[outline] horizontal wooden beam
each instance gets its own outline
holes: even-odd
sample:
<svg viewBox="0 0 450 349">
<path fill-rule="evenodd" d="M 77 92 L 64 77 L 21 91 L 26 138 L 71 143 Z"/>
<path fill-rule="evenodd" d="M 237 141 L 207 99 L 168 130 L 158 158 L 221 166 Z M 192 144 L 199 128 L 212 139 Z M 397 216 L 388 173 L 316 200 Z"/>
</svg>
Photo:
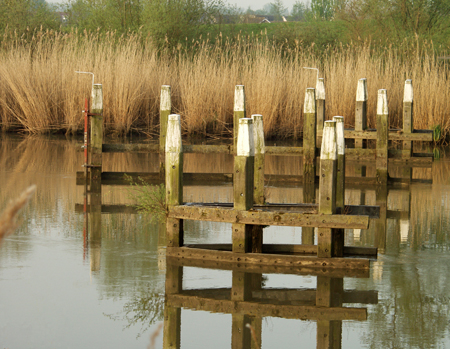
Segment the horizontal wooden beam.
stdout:
<svg viewBox="0 0 450 349">
<path fill-rule="evenodd" d="M 325 307 L 305 306 L 274 304 L 267 304 L 249 301 L 236 301 L 193 296 L 181 294 L 167 294 L 166 297 L 167 304 L 172 307 L 178 308 L 193 309 L 215 313 L 236 314 L 251 314 L 252 316 L 271 317 L 276 317 L 290 319 L 313 320 L 325 320 L 329 321 L 338 320 L 355 320 L 362 321 L 367 319 L 367 310 L 364 308 Z"/>
<path fill-rule="evenodd" d="M 411 133 L 405 133 L 401 130 L 396 130 L 392 129 L 389 131 L 388 140 L 411 141 L 418 141 L 429 142 L 433 141 L 433 130 L 415 130 Z M 362 131 L 357 131 L 353 129 L 344 129 L 344 137 L 347 139 L 370 139 L 374 140 L 377 139 L 377 129 L 370 129 Z M 318 132 L 317 135 L 322 137 L 322 132 Z"/>
<path fill-rule="evenodd" d="M 287 226 L 308 227 L 364 229 L 368 229 L 369 220 L 369 216 L 331 215 L 298 213 L 290 211 L 273 211 L 269 212 L 260 210 L 241 211 L 230 208 L 223 208 L 180 205 L 170 207 L 168 217 L 179 219 L 210 221 L 232 223 L 239 223 L 257 225 L 264 225 Z"/>
<path fill-rule="evenodd" d="M 174 257 L 170 252 L 166 256 L 166 261 L 168 265 L 188 267 L 196 267 L 200 268 L 224 270 L 238 271 L 256 274 L 285 274 L 302 275 L 323 276 L 337 278 L 347 277 L 360 278 L 368 278 L 370 275 L 370 269 L 340 269 L 309 267 L 304 266 L 300 267 L 291 265 L 267 264 L 263 264 L 233 263 L 226 261 L 216 260 L 190 259 Z"/>
<path fill-rule="evenodd" d="M 317 255 L 317 245 L 307 245 L 285 244 L 263 244 L 262 249 L 262 253 L 277 254 Z M 366 256 L 367 257 L 377 257 L 377 248 L 371 247 L 348 246 L 344 246 L 344 257 Z M 184 247 L 221 251 L 232 251 L 232 244 L 190 244 Z"/>
<path fill-rule="evenodd" d="M 217 251 L 184 247 L 168 247 L 166 250 L 166 256 L 188 259 L 194 259 L 213 262 L 220 262 L 234 264 L 251 264 L 294 267 L 301 268 L 307 268 L 354 269 L 369 269 L 370 263 L 369 259 L 349 258 L 320 258 L 313 256 L 283 255 L 258 253 L 240 253 L 224 251 Z"/>
<path fill-rule="evenodd" d="M 119 144 L 103 144 L 102 147 L 102 152 L 107 153 L 113 153 L 134 152 L 155 153 L 159 153 L 159 144 L 125 144 L 121 143 Z"/>
</svg>

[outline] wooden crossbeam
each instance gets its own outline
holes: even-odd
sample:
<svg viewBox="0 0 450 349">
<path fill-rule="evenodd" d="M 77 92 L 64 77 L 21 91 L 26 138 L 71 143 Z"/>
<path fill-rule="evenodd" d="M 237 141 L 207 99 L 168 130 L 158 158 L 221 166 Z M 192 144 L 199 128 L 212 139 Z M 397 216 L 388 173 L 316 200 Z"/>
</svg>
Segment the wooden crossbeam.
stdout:
<svg viewBox="0 0 450 349">
<path fill-rule="evenodd" d="M 368 216 L 337 215 L 335 214 L 330 215 L 298 213 L 287 211 L 275 211 L 269 212 L 256 209 L 248 211 L 237 210 L 230 208 L 207 207 L 180 205 L 169 207 L 168 218 L 209 221 L 258 225 L 292 226 L 303 227 L 310 227 L 364 229 L 368 229 L 369 220 Z"/>
</svg>

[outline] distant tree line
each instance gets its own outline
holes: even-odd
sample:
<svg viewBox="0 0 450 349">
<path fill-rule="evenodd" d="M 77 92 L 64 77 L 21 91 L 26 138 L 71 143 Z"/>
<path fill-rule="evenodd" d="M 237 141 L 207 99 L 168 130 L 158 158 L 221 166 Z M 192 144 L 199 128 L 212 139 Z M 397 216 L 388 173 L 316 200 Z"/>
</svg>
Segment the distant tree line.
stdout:
<svg viewBox="0 0 450 349">
<path fill-rule="evenodd" d="M 196 40 L 201 36 L 211 32 L 211 28 L 215 28 L 215 34 L 222 31 L 227 34 L 227 27 L 219 27 L 227 22 L 236 25 L 247 23 L 246 16 L 258 16 L 270 15 L 277 21 L 288 20 L 286 26 L 275 32 L 276 39 L 295 40 L 299 36 L 303 43 L 311 34 L 322 36 L 325 42 L 337 43 L 347 40 L 372 40 L 384 37 L 395 43 L 405 39 L 433 41 L 435 45 L 450 47 L 450 0 L 310 0 L 306 4 L 298 0 L 290 10 L 284 5 L 282 0 L 275 0 L 256 10 L 239 8 L 228 5 L 222 0 L 72 0 L 59 4 L 50 4 L 43 0 L 0 0 L 0 30 L 24 35 L 36 29 L 69 31 L 77 28 L 79 32 L 84 30 L 123 33 L 142 31 L 143 34 L 151 36 L 155 44 L 160 47 L 166 46 L 173 47 L 184 42 Z M 310 34 L 302 27 L 288 22 L 304 23 L 309 30 Z M 239 30 L 246 31 L 243 26 Z"/>
</svg>

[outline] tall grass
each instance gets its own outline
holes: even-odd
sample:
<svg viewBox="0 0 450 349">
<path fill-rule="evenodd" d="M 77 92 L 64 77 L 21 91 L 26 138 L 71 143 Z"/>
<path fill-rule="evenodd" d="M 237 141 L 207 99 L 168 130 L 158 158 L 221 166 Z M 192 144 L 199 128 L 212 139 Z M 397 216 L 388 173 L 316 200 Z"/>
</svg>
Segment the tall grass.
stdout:
<svg viewBox="0 0 450 349">
<path fill-rule="evenodd" d="M 433 46 L 409 44 L 407 57 L 402 49 L 379 47 L 372 43 L 335 46 L 319 51 L 312 46 L 283 47 L 268 40 L 264 34 L 230 40 L 218 37 L 213 45 L 206 39 L 180 46 L 173 51 L 156 51 L 150 37 L 139 34 L 119 35 L 112 33 L 60 33 L 49 31 L 36 31 L 28 40 L 9 32 L 4 33 L 0 55 L 0 107 L 1 125 L 4 130 L 12 130 L 18 127 L 32 133 L 59 131 L 73 133 L 82 130 L 81 112 L 84 98 L 89 95 L 91 80 L 85 76 L 75 74 L 76 69 L 95 73 L 95 81 L 103 84 L 104 102 L 104 120 L 106 132 L 123 134 L 135 129 L 152 133 L 158 129 L 160 85 L 167 84 L 172 85 L 173 111 L 182 115 L 184 132 L 189 134 L 212 135 L 229 135 L 232 121 L 234 85 L 245 84 L 248 114 L 258 113 L 264 116 L 264 126 L 267 137 L 301 138 L 303 122 L 303 104 L 305 89 L 315 85 L 315 73 L 302 67 L 316 67 L 320 69 L 320 76 L 325 78 L 328 120 L 335 115 L 344 115 L 347 126 L 353 126 L 357 80 L 364 77 L 368 79 L 368 110 L 369 127 L 375 127 L 376 101 L 377 89 L 386 88 L 388 93 L 391 126 L 401 126 L 403 88 L 405 79 L 413 79 L 415 103 L 414 108 L 415 115 L 414 128 L 427 129 L 438 124 L 442 126 L 442 136 L 447 136 L 450 129 L 448 114 L 450 97 L 447 63 L 435 57 Z"/>
</svg>

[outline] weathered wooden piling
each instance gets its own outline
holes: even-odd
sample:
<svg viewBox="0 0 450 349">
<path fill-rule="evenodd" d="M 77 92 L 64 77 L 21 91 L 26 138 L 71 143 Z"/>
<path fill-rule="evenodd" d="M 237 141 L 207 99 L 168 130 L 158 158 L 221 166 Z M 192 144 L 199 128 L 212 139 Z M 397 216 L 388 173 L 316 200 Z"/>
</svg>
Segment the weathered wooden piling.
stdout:
<svg viewBox="0 0 450 349">
<path fill-rule="evenodd" d="M 315 88 L 307 88 L 305 95 L 304 106 L 304 114 L 303 137 L 303 164 L 304 168 L 303 173 L 305 185 L 311 183 L 315 183 L 316 165 L 316 117 L 316 107 Z"/>
<path fill-rule="evenodd" d="M 343 212 L 345 203 L 345 149 L 344 126 L 344 118 L 341 116 L 334 116 L 333 119 L 336 123 L 336 131 L 337 153 L 337 164 L 336 187 L 336 207 L 341 209 Z"/>
<path fill-rule="evenodd" d="M 325 104 L 326 96 L 325 92 L 324 79 L 322 78 L 318 78 L 316 84 L 316 96 L 317 124 L 317 133 L 322 133 L 325 119 Z M 317 140 L 318 144 L 322 143 L 321 142 L 321 137 L 318 137 Z"/>
<path fill-rule="evenodd" d="M 387 91 L 383 89 L 378 90 L 377 107 L 377 130 L 376 153 L 376 168 L 377 182 L 381 184 L 386 184 L 388 176 L 388 139 L 389 125 L 388 106 Z"/>
<path fill-rule="evenodd" d="M 168 85 L 164 85 L 161 87 L 160 104 L 160 132 L 159 145 L 160 167 L 160 175 L 163 179 L 165 175 L 165 148 L 166 142 L 167 128 L 168 118 L 171 112 L 171 87 Z"/>
<path fill-rule="evenodd" d="M 166 188 L 166 204 L 168 207 L 182 204 L 183 200 L 183 152 L 181 134 L 180 115 L 176 114 L 171 114 L 168 118 L 167 134 L 166 139 L 165 153 L 166 174 L 165 178 Z M 183 235 L 182 220 L 179 219 L 167 218 L 167 246 L 174 247 L 179 247 L 183 245 Z"/>
<path fill-rule="evenodd" d="M 367 103 L 368 99 L 367 86 L 367 79 L 363 78 L 358 80 L 357 90 L 356 95 L 355 118 L 355 131 L 363 131 L 367 129 Z M 363 148 L 366 140 L 362 139 L 355 139 L 355 148 Z"/>
<path fill-rule="evenodd" d="M 403 134 L 409 134 L 413 133 L 413 91 L 412 80 L 409 79 L 405 81 L 404 91 L 403 106 Z M 412 141 L 403 141 L 403 151 L 404 149 L 403 157 L 412 157 Z"/>
<path fill-rule="evenodd" d="M 249 118 L 241 118 L 239 121 L 239 126 L 237 148 L 237 153 L 234 159 L 233 190 L 234 190 L 234 208 L 238 210 L 243 210 L 248 211 L 253 207 L 254 169 L 255 147 L 254 145 L 253 120 Z M 232 226 L 232 248 L 233 252 L 251 252 L 252 238 L 251 236 L 252 226 L 247 224 L 235 223 Z"/>
<path fill-rule="evenodd" d="M 234 105 L 233 126 L 233 134 L 234 139 L 233 143 L 234 147 L 234 153 L 236 154 L 237 145 L 239 128 L 239 120 L 242 118 L 246 118 L 245 90 L 244 85 L 235 85 Z"/>
<path fill-rule="evenodd" d="M 320 160 L 319 198 L 319 213 L 328 215 L 336 213 L 336 185 L 337 163 L 336 125 L 336 121 L 325 121 L 324 126 Z M 317 256 L 329 258 L 333 257 L 334 245 L 333 228 L 318 228 L 318 241 Z"/>
<path fill-rule="evenodd" d="M 254 167 L 254 204 L 265 204 L 264 179 L 265 153 L 265 142 L 264 137 L 263 118 L 261 114 L 255 114 L 251 116 L 253 120 L 254 144 L 255 148 Z"/>
<path fill-rule="evenodd" d="M 102 164 L 102 154 L 103 132 L 103 103 L 102 84 L 94 84 L 92 88 L 91 97 L 91 103 L 90 114 L 91 118 L 90 137 L 90 145 L 89 149 L 90 153 L 91 169 L 91 181 L 101 180 Z"/>
</svg>

